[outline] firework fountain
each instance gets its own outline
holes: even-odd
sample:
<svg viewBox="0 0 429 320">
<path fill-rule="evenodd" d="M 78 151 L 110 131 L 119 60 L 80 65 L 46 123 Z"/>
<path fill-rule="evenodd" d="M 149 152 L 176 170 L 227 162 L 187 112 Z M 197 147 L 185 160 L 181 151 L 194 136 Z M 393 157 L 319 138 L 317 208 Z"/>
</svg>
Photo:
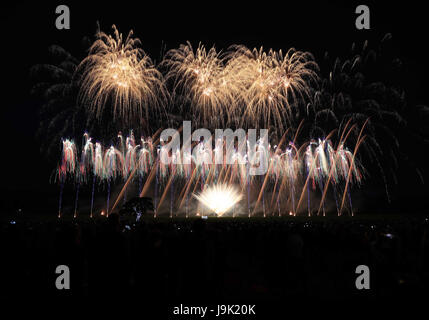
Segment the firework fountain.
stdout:
<svg viewBox="0 0 429 320">
<path fill-rule="evenodd" d="M 266 193 L 271 194 L 271 205 L 274 201 L 280 216 L 284 198 L 280 195 L 287 191 L 290 210 L 294 215 L 299 209 L 305 192 L 309 198 L 310 193 L 320 188 L 322 195 L 320 205 L 322 209 L 326 198 L 326 192 L 330 183 L 337 188 L 342 182 L 344 186 L 344 193 L 340 211 L 344 208 L 344 194 L 348 197 L 351 211 L 350 189 L 353 184 L 359 185 L 362 180 L 362 166 L 356 158 L 357 146 L 352 153 L 342 142 L 334 149 L 332 141 L 327 139 L 313 140 L 298 149 L 291 141 L 284 150 L 277 146 L 266 150 L 258 145 L 256 156 L 267 157 L 268 171 L 257 180 L 249 174 L 249 169 L 252 164 L 246 156 L 242 157 L 237 149 L 232 151 L 232 163 L 216 163 L 217 152 L 210 153 L 201 142 L 195 145 L 195 157 L 191 156 L 189 165 L 177 161 L 184 150 L 177 150 L 169 154 L 164 142 L 154 149 L 150 138 L 141 138 L 142 143 L 137 145 L 133 144 L 134 136 L 132 132 L 127 138 L 128 146 L 126 155 L 113 145 L 103 149 L 100 143 L 92 144 L 91 138 L 87 137 L 79 160 L 76 156 L 76 145 L 70 140 L 63 140 L 64 147 L 62 163 L 59 170 L 60 185 L 64 184 L 66 176 L 77 183 L 92 181 L 91 210 L 93 206 L 94 182 L 96 178 L 107 184 L 107 192 L 106 213 L 110 213 L 110 189 L 112 182 L 124 180 L 127 187 L 133 179 L 140 181 L 140 177 L 146 178 L 146 183 L 150 182 L 150 176 L 155 176 L 154 190 L 156 214 L 160 210 L 169 190 L 170 194 L 169 212 L 171 217 L 177 200 L 180 208 L 185 201 L 185 214 L 188 214 L 189 196 L 191 192 L 198 201 L 203 193 L 214 184 L 224 187 L 238 185 L 240 193 L 246 189 L 247 195 L 247 208 L 250 216 L 251 199 L 250 194 L 253 188 L 259 189 L 259 195 L 252 212 L 254 213 L 261 201 L 263 215 L 267 215 L 266 206 Z M 295 193 L 301 184 L 302 189 L 300 201 L 295 207 Z M 183 186 L 176 200 L 176 190 L 179 185 Z M 311 213 L 311 202 L 307 201 L 308 212 Z M 91 173 L 93 179 L 81 178 Z M 76 162 L 81 164 L 80 170 L 76 170 Z M 126 189 L 126 186 L 121 192 L 122 197 Z M 116 207 L 117 199 L 112 209 Z M 149 187 L 145 184 L 144 190 Z"/>
</svg>

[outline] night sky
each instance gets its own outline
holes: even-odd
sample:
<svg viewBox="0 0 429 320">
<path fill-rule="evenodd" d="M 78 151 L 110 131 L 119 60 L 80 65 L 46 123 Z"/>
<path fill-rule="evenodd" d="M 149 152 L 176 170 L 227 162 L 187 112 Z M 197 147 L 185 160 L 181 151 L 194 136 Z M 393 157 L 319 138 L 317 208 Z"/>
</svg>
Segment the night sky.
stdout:
<svg viewBox="0 0 429 320">
<path fill-rule="evenodd" d="M 39 143 L 34 135 L 38 127 L 38 109 L 40 105 L 30 94 L 29 68 L 34 64 L 48 62 L 48 45 L 59 44 L 80 60 L 85 54 L 81 39 L 86 36 L 92 39 L 96 29 L 96 21 L 100 22 L 102 31 L 110 32 L 111 24 L 116 24 L 122 33 L 127 33 L 131 28 L 141 40 L 143 49 L 158 62 L 163 44 L 169 49 L 177 47 L 188 40 L 195 46 L 199 41 L 208 46 L 215 45 L 219 49 L 225 49 L 232 44 L 243 44 L 249 47 L 260 47 L 286 50 L 291 47 L 312 52 L 318 62 L 327 50 L 333 56 L 344 56 L 354 42 L 360 44 L 366 39 L 375 46 L 388 31 L 393 34 L 395 49 L 406 67 L 405 87 L 409 109 L 418 104 L 429 105 L 427 93 L 428 83 L 427 77 L 428 67 L 426 44 L 427 19 L 424 4 L 396 3 L 392 2 L 387 6 L 375 5 L 368 2 L 352 2 L 346 5 L 341 2 L 328 4 L 323 1 L 312 4 L 306 1 L 258 2 L 247 1 L 240 5 L 232 5 L 233 1 L 202 1 L 197 5 L 177 3 L 172 5 L 165 1 L 138 1 L 133 4 L 123 1 L 85 2 L 81 3 L 65 2 L 15 2 L 1 5 L 2 55 L 1 134 L 1 206 L 3 211 L 9 211 L 23 206 L 26 210 L 55 210 L 57 205 L 58 187 L 49 183 L 49 178 L 57 163 L 49 163 L 39 149 Z M 399 167 L 399 184 L 395 189 L 392 205 L 382 205 L 384 210 L 394 211 L 425 207 L 429 195 L 426 189 L 407 168 Z M 360 31 L 355 28 L 355 9 L 358 4 L 368 4 L 371 10 L 371 31 Z M 60 4 L 68 5 L 71 12 L 71 30 L 57 30 L 55 26 L 55 7 Z M 409 141 L 411 153 L 422 154 L 416 158 L 422 172 L 429 179 L 424 144 L 418 141 Z M 410 110 L 408 121 L 413 130 L 418 130 L 418 121 Z M 379 197 L 378 192 L 371 197 Z"/>
</svg>

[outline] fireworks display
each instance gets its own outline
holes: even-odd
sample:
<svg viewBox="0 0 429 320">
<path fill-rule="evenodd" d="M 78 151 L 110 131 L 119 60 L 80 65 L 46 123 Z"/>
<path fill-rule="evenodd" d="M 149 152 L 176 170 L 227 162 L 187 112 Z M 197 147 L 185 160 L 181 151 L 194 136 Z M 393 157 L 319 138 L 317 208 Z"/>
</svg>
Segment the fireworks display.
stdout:
<svg viewBox="0 0 429 320">
<path fill-rule="evenodd" d="M 426 11 L 413 5 L 389 6 L 373 3 L 332 2 L 238 3 L 141 2 L 25 3 L 14 1 L 4 11 L 3 107 L 2 190 L 0 229 L 5 295 L 32 301 L 39 296 L 84 297 L 88 302 L 98 298 L 123 310 L 136 309 L 145 319 L 154 314 L 175 318 L 220 318 L 233 314 L 270 319 L 277 313 L 284 319 L 296 305 L 303 316 L 313 309 L 320 319 L 319 301 L 326 301 L 330 311 L 350 300 L 360 309 L 371 301 L 417 302 L 429 292 L 429 220 L 427 179 L 429 175 L 429 100 L 424 88 L 429 81 L 427 56 L 422 40 Z M 104 305 L 96 302 L 91 304 L 101 310 Z"/>
<path fill-rule="evenodd" d="M 310 85 L 317 85 L 318 75 L 318 67 L 310 53 L 298 51 L 291 49 L 284 55 L 281 51 L 270 50 L 266 52 L 261 48 L 251 50 L 243 46 L 235 46 L 233 51 L 229 53 L 228 73 L 234 75 L 234 81 L 240 83 L 240 104 L 245 106 L 243 119 L 248 126 L 269 128 L 271 126 L 283 132 L 286 125 L 292 126 L 295 112 L 292 108 L 298 108 L 300 104 L 304 104 L 310 97 Z"/>
<path fill-rule="evenodd" d="M 113 111 L 113 116 L 123 119 L 125 124 L 131 123 L 133 119 L 142 119 L 146 124 L 149 119 L 149 106 L 152 111 L 161 112 L 167 97 L 161 73 L 154 66 L 149 56 L 145 54 L 139 46 L 141 41 L 133 36 L 132 30 L 125 39 L 113 25 L 114 37 L 101 31 L 97 35 L 97 39 L 90 48 L 88 57 L 83 60 L 78 68 L 82 73 L 80 97 L 83 102 L 88 105 L 89 110 L 99 118 L 106 107 L 111 104 Z"/>
<path fill-rule="evenodd" d="M 385 176 L 377 157 L 384 152 L 376 140 L 375 119 L 364 114 L 369 108 L 352 113 L 348 96 L 335 92 L 337 78 L 345 78 L 344 72 L 357 72 L 359 58 L 352 65 L 346 61 L 340 71 L 336 60 L 329 79 L 321 79 L 319 66 L 311 53 L 290 49 L 284 53 L 280 50 L 250 49 L 241 45 L 234 45 L 224 52 L 199 44 L 195 49 L 189 42 L 167 52 L 157 68 L 139 46 L 140 42 L 131 32 L 124 38 L 113 25 L 113 35 L 98 32 L 89 54 L 79 65 L 76 72 L 79 77 L 79 98 L 88 108 L 90 114 L 100 118 L 110 108 L 113 119 L 132 129 L 132 123 L 144 123 L 149 127 L 150 119 L 168 110 L 177 110 L 198 126 L 211 129 L 220 128 L 268 129 L 270 145 L 259 145 L 256 157 L 267 160 L 268 168 L 265 174 L 257 177 L 249 173 L 254 161 L 234 147 L 232 153 L 233 163 L 217 162 L 216 157 L 225 157 L 224 142 L 212 149 L 202 142 L 194 142 L 191 153 L 185 148 L 168 149 L 166 142 L 154 136 L 136 137 L 133 131 L 125 138 L 121 132 L 106 145 L 94 142 L 87 132 L 80 147 L 71 139 L 62 139 L 62 158 L 57 171 L 61 188 L 67 180 L 77 185 L 75 211 L 77 213 L 79 184 L 92 182 L 91 211 L 92 216 L 96 184 L 107 186 L 106 215 L 117 207 L 120 198 L 126 199 L 126 190 L 133 181 L 138 181 L 138 193 L 142 196 L 153 191 L 155 217 L 166 205 L 165 198 L 170 200 L 169 210 L 171 216 L 183 213 L 187 216 L 196 214 L 194 199 L 220 217 L 233 210 L 235 215 L 280 215 L 285 211 L 294 216 L 299 212 L 324 215 L 335 206 L 339 216 L 346 210 L 353 215 L 351 188 L 359 187 L 366 176 L 360 149 L 366 158 L 377 163 Z M 110 199 L 111 184 L 126 183 L 112 206 Z M 146 132 L 154 132 L 158 128 L 152 128 Z"/>
<path fill-rule="evenodd" d="M 285 55 L 280 51 L 270 50 L 264 53 L 263 48 L 251 50 L 243 46 L 233 46 L 230 51 L 223 55 L 213 47 L 208 50 L 201 45 L 194 51 L 190 43 L 168 52 L 162 64 L 168 68 L 167 79 L 174 79 L 174 86 L 173 91 L 183 99 L 190 101 L 191 109 L 196 116 L 196 121 L 204 127 L 224 125 L 248 126 L 257 128 L 262 127 L 267 128 L 272 127 L 282 133 L 286 125 L 292 124 L 294 112 L 291 108 L 297 108 L 311 98 L 310 86 L 318 83 L 318 67 L 310 53 L 290 49 Z"/>
<path fill-rule="evenodd" d="M 320 192 L 321 198 L 319 202 L 322 207 L 325 200 L 327 189 L 330 185 L 337 197 L 341 197 L 353 185 L 359 186 L 362 181 L 364 169 L 353 153 L 345 147 L 342 140 L 335 149 L 331 140 L 313 140 L 298 148 L 291 140 L 284 149 L 279 146 L 264 148 L 260 146 L 254 156 L 267 158 L 268 169 L 262 182 L 257 176 L 249 175 L 249 168 L 256 159 L 249 159 L 235 148 L 230 155 L 232 163 L 219 164 L 215 158 L 226 159 L 228 151 L 223 148 L 210 153 L 207 149 L 207 145 L 202 142 L 195 145 L 191 156 L 179 148 L 172 153 L 164 142 L 154 148 L 151 138 L 141 138 L 137 145 L 132 131 L 126 140 L 118 133 L 118 146 L 111 145 L 105 149 L 97 142 L 94 149 L 90 137 L 86 134 L 80 160 L 76 155 L 76 146 L 72 140 L 63 140 L 63 156 L 58 173 L 63 182 L 66 176 L 73 181 L 97 181 L 108 184 L 108 194 L 110 198 L 110 182 L 121 181 L 128 183 L 135 178 L 140 180 L 155 175 L 155 201 L 159 209 L 169 190 L 176 186 L 180 196 L 170 195 L 171 211 L 175 208 L 180 212 L 184 202 L 188 203 L 190 194 L 221 217 L 231 207 L 244 198 L 244 192 L 247 187 L 247 210 L 254 213 L 259 203 L 250 199 L 250 189 L 258 189 L 265 194 L 271 194 L 271 198 L 276 200 L 274 205 L 279 211 L 286 206 L 294 214 L 300 209 L 305 209 L 301 200 L 305 192 Z M 231 197 L 219 202 L 212 199 L 229 192 Z M 317 207 L 313 208 L 308 199 L 307 207 L 309 214 L 313 211 L 321 212 Z M 179 162 L 175 159 L 189 157 L 189 162 Z M 344 204 L 337 203 L 337 211 L 342 212 Z M 172 161 L 166 161 L 170 156 Z M 106 211 L 109 212 L 109 203 Z"/>
<path fill-rule="evenodd" d="M 231 109 L 235 107 L 235 99 L 239 89 L 232 73 L 225 69 L 225 59 L 218 53 L 214 47 L 208 50 L 200 44 L 195 52 L 190 43 L 186 45 L 181 45 L 179 49 L 175 49 L 168 51 L 162 64 L 166 66 L 169 70 L 166 78 L 174 80 L 174 92 L 178 95 L 190 101 L 192 111 L 195 115 L 195 120 L 206 127 L 210 123 L 216 125 L 224 125 L 228 122 L 225 118 L 229 119 Z"/>
</svg>

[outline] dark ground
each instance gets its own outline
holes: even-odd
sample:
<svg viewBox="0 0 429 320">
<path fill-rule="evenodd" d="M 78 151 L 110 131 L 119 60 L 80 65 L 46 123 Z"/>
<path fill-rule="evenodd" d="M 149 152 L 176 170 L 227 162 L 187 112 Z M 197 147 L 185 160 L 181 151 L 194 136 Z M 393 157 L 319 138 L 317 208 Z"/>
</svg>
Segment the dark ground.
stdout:
<svg viewBox="0 0 429 320">
<path fill-rule="evenodd" d="M 161 301 L 185 303 L 218 303 L 222 301 L 254 301 L 262 303 L 277 303 L 283 301 L 352 301 L 410 300 L 427 297 L 429 286 L 429 255 L 428 218 L 422 215 L 370 216 L 334 218 L 319 218 L 290 217 L 283 219 L 213 218 L 206 221 L 199 219 L 148 219 L 136 224 L 119 218 L 115 213 L 108 218 L 79 220 L 64 219 L 41 222 L 16 219 L 14 224 L 4 219 L 0 225 L 0 242 L 2 249 L 3 278 L 1 290 L 11 296 L 47 297 L 78 296 L 107 299 L 113 296 L 132 297 L 149 304 Z M 71 289 L 60 291 L 55 288 L 55 267 L 62 264 L 69 266 L 71 275 Z M 355 268 L 361 264 L 370 266 L 371 290 L 357 290 Z"/>
</svg>

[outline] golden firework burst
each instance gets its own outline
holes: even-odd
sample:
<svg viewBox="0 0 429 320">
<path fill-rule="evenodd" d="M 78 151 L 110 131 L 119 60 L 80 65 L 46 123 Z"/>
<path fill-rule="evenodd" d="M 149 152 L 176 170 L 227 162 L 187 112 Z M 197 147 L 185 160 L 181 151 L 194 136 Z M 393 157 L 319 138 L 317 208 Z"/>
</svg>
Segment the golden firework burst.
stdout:
<svg viewBox="0 0 429 320">
<path fill-rule="evenodd" d="M 231 115 L 235 105 L 238 91 L 237 84 L 229 68 L 225 68 L 225 61 L 221 54 L 213 47 L 207 50 L 201 43 L 195 51 L 188 41 L 186 45 L 182 44 L 178 49 L 173 49 L 168 51 L 162 64 L 168 68 L 168 72 L 166 78 L 174 80 L 174 92 L 190 101 L 190 105 L 196 120 L 199 124 L 206 126 L 221 125 L 228 124 L 232 119 Z"/>
<path fill-rule="evenodd" d="M 81 77 L 81 84 L 79 96 L 81 102 L 87 105 L 91 113 L 100 118 L 107 105 L 111 106 L 114 119 L 118 117 L 125 123 L 129 123 L 132 119 L 147 123 L 149 116 L 149 110 L 163 111 L 168 96 L 161 73 L 157 70 L 149 56 L 139 47 L 141 43 L 139 39 L 133 37 L 133 31 L 131 30 L 125 40 L 114 24 L 113 28 L 113 35 L 109 35 L 103 32 L 97 32 L 97 39 L 90 48 L 89 54 L 81 63 L 78 68 L 78 72 L 82 72 Z M 143 119 L 143 109 L 145 114 Z"/>
<path fill-rule="evenodd" d="M 285 55 L 280 51 L 270 50 L 266 52 L 261 48 L 251 50 L 244 46 L 233 46 L 228 55 L 229 59 L 228 65 L 229 73 L 234 74 L 234 79 L 245 90 L 241 90 L 241 106 L 245 106 L 243 122 L 250 126 L 270 128 L 268 127 L 273 126 L 283 132 L 286 125 L 291 124 L 293 116 L 292 112 L 294 107 L 298 108 L 300 103 L 310 99 L 310 88 L 312 84 L 317 84 L 318 78 L 318 66 L 311 54 L 307 52 L 297 51 L 292 48 Z"/>
</svg>

